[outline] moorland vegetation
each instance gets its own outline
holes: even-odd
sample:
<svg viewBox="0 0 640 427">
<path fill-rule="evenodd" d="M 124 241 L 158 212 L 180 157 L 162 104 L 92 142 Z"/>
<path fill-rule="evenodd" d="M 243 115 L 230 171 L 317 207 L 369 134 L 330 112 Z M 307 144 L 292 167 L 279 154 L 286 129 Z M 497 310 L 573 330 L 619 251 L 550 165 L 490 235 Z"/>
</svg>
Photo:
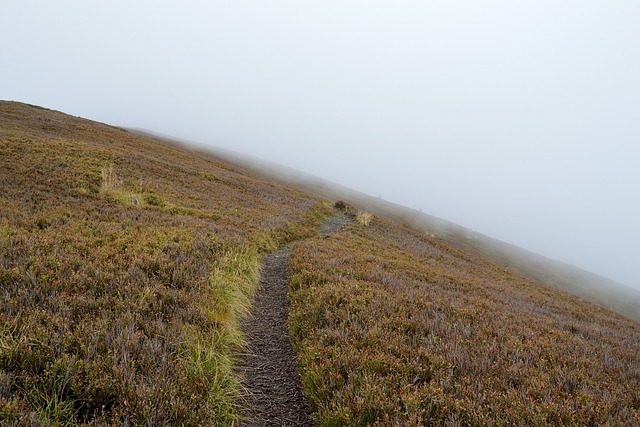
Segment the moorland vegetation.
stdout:
<svg viewBox="0 0 640 427">
<path fill-rule="evenodd" d="M 405 425 L 523 425 L 532 426 L 561 425 L 640 425 L 640 325 L 634 322 L 506 269 L 470 251 L 463 251 L 434 236 L 426 235 L 380 218 L 373 218 L 367 227 L 357 223 L 343 227 L 339 233 L 295 243 L 291 259 L 291 326 L 300 356 L 302 380 L 307 393 L 317 409 L 316 418 L 321 426 Z"/>
<path fill-rule="evenodd" d="M 336 205 L 355 219 L 331 235 L 319 235 L 317 226 L 332 213 L 327 201 L 210 155 L 118 128 L 19 103 L 0 101 L 0 425 L 42 425 L 239 425 L 244 397 L 235 365 L 245 343 L 239 322 L 249 312 L 262 257 L 289 243 L 293 245 L 290 261 L 290 327 L 298 355 L 304 391 L 314 407 L 319 426 L 410 425 L 640 425 L 640 325 L 505 267 L 443 236 L 417 231 L 341 202 Z"/>
<path fill-rule="evenodd" d="M 0 425 L 231 425 L 239 420 L 240 389 L 232 366 L 243 341 L 238 321 L 247 312 L 257 281 L 260 256 L 292 240 L 315 233 L 323 207 L 318 198 L 287 188 L 215 158 L 117 128 L 18 103 L 1 102 L 0 111 Z"/>
</svg>

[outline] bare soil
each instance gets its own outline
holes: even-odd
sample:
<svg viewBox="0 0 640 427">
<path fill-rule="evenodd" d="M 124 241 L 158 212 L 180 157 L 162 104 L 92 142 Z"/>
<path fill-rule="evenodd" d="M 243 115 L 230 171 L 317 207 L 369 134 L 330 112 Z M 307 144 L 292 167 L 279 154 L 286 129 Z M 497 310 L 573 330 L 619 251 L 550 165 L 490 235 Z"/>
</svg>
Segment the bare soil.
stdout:
<svg viewBox="0 0 640 427">
<path fill-rule="evenodd" d="M 352 222 L 352 219 L 340 210 L 334 209 L 334 216 L 329 219 L 322 224 L 320 228 L 320 234 L 332 234 L 338 231 L 341 226 L 346 224 Z"/>
<path fill-rule="evenodd" d="M 247 427 L 262 426 L 314 426 L 309 417 L 312 409 L 303 394 L 297 367 L 297 359 L 291 343 L 287 321 L 289 310 L 288 288 L 289 284 L 288 258 L 292 248 L 289 246 L 264 258 L 261 270 L 260 287 L 255 297 L 251 315 L 244 321 L 243 328 L 248 343 L 246 352 L 242 357 L 239 370 L 247 393 L 244 413 L 246 420 L 243 425 Z M 335 216 L 325 222 L 319 231 L 323 234 L 335 233 L 339 227 L 351 220 L 341 212 L 336 212 Z"/>
<path fill-rule="evenodd" d="M 241 362 L 240 371 L 243 377 L 243 384 L 247 391 L 246 413 L 247 419 L 244 426 L 312 426 L 308 416 L 310 408 L 303 395 L 297 370 L 296 356 L 291 344 L 287 322 L 289 308 L 288 291 L 289 280 L 288 267 L 288 257 L 292 247 L 287 247 L 265 258 L 261 271 L 261 286 L 255 297 L 252 315 L 245 321 L 243 329 L 248 341 L 247 351 Z"/>
</svg>

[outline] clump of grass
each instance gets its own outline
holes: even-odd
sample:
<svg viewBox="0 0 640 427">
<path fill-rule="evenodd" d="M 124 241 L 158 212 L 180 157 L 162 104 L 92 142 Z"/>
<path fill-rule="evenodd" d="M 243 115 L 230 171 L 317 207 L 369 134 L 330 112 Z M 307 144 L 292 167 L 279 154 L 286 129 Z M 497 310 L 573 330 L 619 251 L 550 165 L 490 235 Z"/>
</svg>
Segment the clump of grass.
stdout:
<svg viewBox="0 0 640 427">
<path fill-rule="evenodd" d="M 150 206 L 160 207 L 164 207 L 165 206 L 165 202 L 163 201 L 161 197 L 154 193 L 147 193 L 143 195 L 144 204 L 145 203 Z"/>
<path fill-rule="evenodd" d="M 113 165 L 101 168 L 101 180 L 100 191 L 103 193 L 110 193 L 121 190 L 123 184 L 122 179 L 118 176 L 114 170 Z"/>
<path fill-rule="evenodd" d="M 123 181 L 115 171 L 113 165 L 101 168 L 101 178 L 100 193 L 109 197 L 113 200 L 123 204 L 141 207 L 150 207 L 165 208 L 163 207 L 176 208 L 173 206 L 168 206 L 161 196 L 152 191 L 146 191 L 141 188 L 137 191 L 132 191 L 126 188 Z M 78 192 L 82 194 L 87 194 L 87 191 L 79 187 Z"/>
<path fill-rule="evenodd" d="M 125 189 L 123 181 L 114 169 L 113 165 L 101 168 L 101 178 L 100 193 L 110 197 L 119 202 L 125 204 L 142 206 L 145 199 L 145 197 L 139 193 L 133 192 Z"/>
<path fill-rule="evenodd" d="M 358 223 L 365 226 L 369 226 L 373 217 L 374 216 L 370 213 L 365 211 L 359 210 L 356 213 L 355 218 Z"/>
</svg>

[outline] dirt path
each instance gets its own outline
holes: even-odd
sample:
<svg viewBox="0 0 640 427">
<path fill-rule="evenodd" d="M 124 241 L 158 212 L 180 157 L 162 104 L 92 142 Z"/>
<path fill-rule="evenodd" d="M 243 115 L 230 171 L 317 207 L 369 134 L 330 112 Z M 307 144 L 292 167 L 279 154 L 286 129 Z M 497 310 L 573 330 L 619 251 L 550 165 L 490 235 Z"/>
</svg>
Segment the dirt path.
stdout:
<svg viewBox="0 0 640 427">
<path fill-rule="evenodd" d="M 249 420 L 243 425 L 247 427 L 262 426 L 313 426 L 309 419 L 310 407 L 303 395 L 299 376 L 297 372 L 296 355 L 291 344 L 287 322 L 289 309 L 288 289 L 289 283 L 288 258 L 292 247 L 287 247 L 263 259 L 261 271 L 261 280 L 260 287 L 255 297 L 252 313 L 243 324 L 243 330 L 246 335 L 248 343 L 246 353 L 242 358 L 239 370 L 244 379 L 243 384 L 248 392 L 245 415 Z M 348 217 L 341 213 L 324 222 L 320 230 L 322 234 L 334 233 L 342 225 L 350 221 Z"/>
<path fill-rule="evenodd" d="M 261 286 L 255 297 L 252 314 L 246 321 L 243 328 L 248 342 L 246 353 L 243 358 L 240 371 L 244 378 L 243 386 L 248 390 L 246 414 L 250 420 L 244 426 L 311 426 L 308 416 L 309 407 L 302 394 L 299 377 L 296 370 L 296 356 L 290 342 L 287 323 L 289 303 L 288 296 L 288 257 L 292 248 L 288 247 L 265 258 L 261 271 Z"/>
<path fill-rule="evenodd" d="M 341 226 L 351 222 L 353 220 L 342 212 L 336 209 L 334 212 L 334 216 L 329 219 L 322 224 L 320 228 L 320 234 L 332 234 L 336 232 Z"/>
</svg>

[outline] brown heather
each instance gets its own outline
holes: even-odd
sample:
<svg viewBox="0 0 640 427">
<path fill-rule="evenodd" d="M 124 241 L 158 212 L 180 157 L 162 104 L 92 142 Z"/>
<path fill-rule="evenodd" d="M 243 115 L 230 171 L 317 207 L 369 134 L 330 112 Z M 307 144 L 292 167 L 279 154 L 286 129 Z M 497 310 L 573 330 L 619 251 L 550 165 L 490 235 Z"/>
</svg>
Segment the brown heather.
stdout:
<svg viewBox="0 0 640 427">
<path fill-rule="evenodd" d="M 322 426 L 409 425 L 484 426 L 601 425 L 624 426 L 640 425 L 640 325 L 486 261 L 441 241 L 374 217 L 368 227 L 352 223 L 337 234 L 296 243 L 292 254 L 291 323 L 301 359 L 302 378 L 306 391 L 318 410 L 315 418 Z"/>
<path fill-rule="evenodd" d="M 238 425 L 242 395 L 235 369 L 237 356 L 244 346 L 238 322 L 248 312 L 258 279 L 260 257 L 296 240 L 290 261 L 292 310 L 290 324 L 297 346 L 305 392 L 317 409 L 315 419 L 324 426 L 355 425 L 640 425 L 640 325 L 517 274 L 446 242 L 368 215 L 341 228 L 336 235 L 317 236 L 317 226 L 330 209 L 320 198 L 288 188 L 216 158 L 117 128 L 18 103 L 0 101 L 0 426 L 128 425 Z M 357 210 L 342 202 L 335 206 L 357 218 Z"/>
<path fill-rule="evenodd" d="M 246 312 L 257 281 L 259 257 L 296 238 L 314 234 L 318 224 L 318 199 L 263 179 L 247 171 L 214 158 L 113 127 L 18 103 L 0 102 L 0 425 L 232 425 L 238 422 L 239 386 L 233 371 L 234 358 L 243 343 L 237 321 Z"/>
</svg>

